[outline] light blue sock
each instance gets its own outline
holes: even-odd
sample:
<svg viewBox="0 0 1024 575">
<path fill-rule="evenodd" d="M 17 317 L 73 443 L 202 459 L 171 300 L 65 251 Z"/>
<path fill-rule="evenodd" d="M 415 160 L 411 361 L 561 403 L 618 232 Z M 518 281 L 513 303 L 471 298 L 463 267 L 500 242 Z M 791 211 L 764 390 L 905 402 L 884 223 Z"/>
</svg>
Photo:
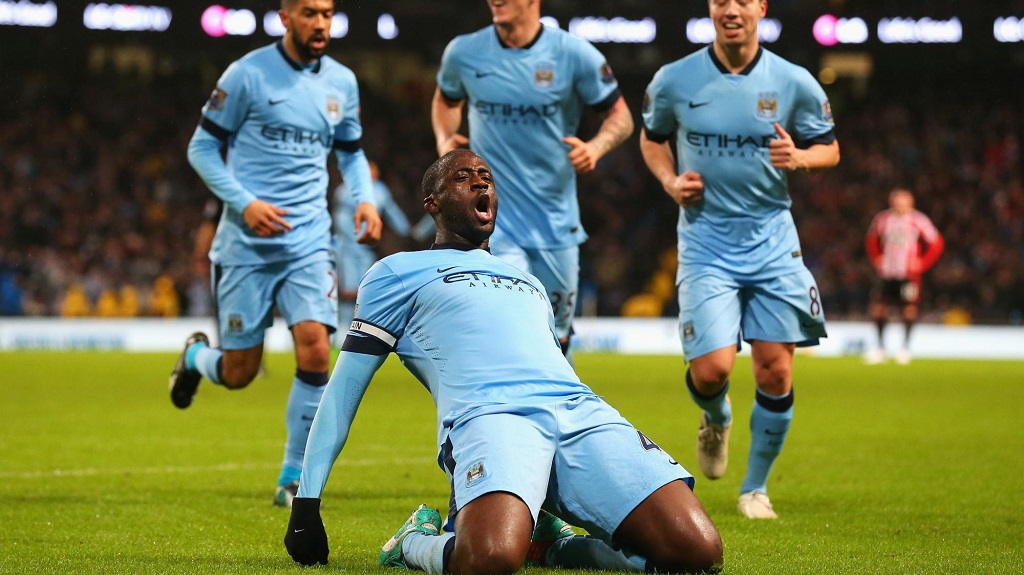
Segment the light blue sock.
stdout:
<svg viewBox="0 0 1024 575">
<path fill-rule="evenodd" d="M 280 472 L 278 480 L 278 486 L 286 486 L 300 479 L 301 472 L 301 468 L 293 467 L 289 465 L 283 465 Z"/>
<path fill-rule="evenodd" d="M 204 378 L 216 384 L 221 384 L 221 375 L 219 367 L 224 353 L 219 349 L 211 348 L 204 343 L 197 343 L 190 346 L 186 352 L 186 368 L 198 371 Z"/>
<path fill-rule="evenodd" d="M 732 421 L 731 404 L 727 400 L 727 395 L 729 388 L 729 382 L 727 382 L 721 391 L 713 396 L 706 396 L 698 392 L 692 378 L 689 369 L 685 377 L 687 389 L 692 400 L 698 406 L 708 415 L 708 422 L 717 425 L 725 425 Z"/>
<path fill-rule="evenodd" d="M 290 394 L 286 410 L 286 421 L 287 435 L 281 477 L 286 476 L 285 468 L 289 467 L 301 470 L 306 443 L 309 433 L 310 427 L 325 389 L 325 385 L 313 385 L 304 381 L 299 377 L 306 377 L 306 374 L 296 374 Z M 321 376 L 326 385 L 327 373 L 315 375 Z M 286 485 L 289 481 L 281 485 Z"/>
<path fill-rule="evenodd" d="M 441 575 L 444 571 L 444 553 L 447 542 L 455 537 L 455 533 L 442 533 L 438 535 L 433 535 L 417 532 L 413 532 L 406 536 L 402 543 L 402 553 L 407 565 L 411 568 L 419 569 L 431 575 Z"/>
<path fill-rule="evenodd" d="M 780 396 L 769 395 L 758 390 L 750 419 L 751 443 L 746 474 L 740 489 L 741 494 L 753 491 L 767 492 L 766 483 L 773 465 L 781 451 L 793 416 L 793 392 Z"/>
<path fill-rule="evenodd" d="M 600 539 L 594 537 L 578 535 L 555 540 L 546 552 L 545 559 L 548 567 L 610 571 L 645 571 L 647 562 L 646 558 L 616 549 Z"/>
</svg>

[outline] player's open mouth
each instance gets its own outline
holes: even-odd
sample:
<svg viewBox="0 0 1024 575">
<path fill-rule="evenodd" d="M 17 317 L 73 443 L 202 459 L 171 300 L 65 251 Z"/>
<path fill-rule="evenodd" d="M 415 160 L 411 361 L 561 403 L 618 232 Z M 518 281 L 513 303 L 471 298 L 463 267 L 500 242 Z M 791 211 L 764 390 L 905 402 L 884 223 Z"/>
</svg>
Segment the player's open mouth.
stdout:
<svg viewBox="0 0 1024 575">
<path fill-rule="evenodd" d="M 727 36 L 734 36 L 742 30 L 742 25 L 737 22 L 722 22 L 722 28 Z"/>
<path fill-rule="evenodd" d="M 309 44 L 310 48 L 315 49 L 324 49 L 326 46 L 326 39 L 320 36 L 316 36 L 310 39 Z"/>
<path fill-rule="evenodd" d="M 494 218 L 494 212 L 492 206 L 491 196 L 488 194 L 480 196 L 475 206 L 475 210 L 478 220 L 482 223 L 490 223 Z"/>
</svg>

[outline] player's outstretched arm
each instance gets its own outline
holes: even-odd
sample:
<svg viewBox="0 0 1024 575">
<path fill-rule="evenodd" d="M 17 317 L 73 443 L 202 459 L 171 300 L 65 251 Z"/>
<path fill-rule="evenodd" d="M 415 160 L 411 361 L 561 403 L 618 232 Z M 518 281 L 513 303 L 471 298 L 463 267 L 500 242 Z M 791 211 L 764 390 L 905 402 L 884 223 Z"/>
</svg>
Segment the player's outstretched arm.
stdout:
<svg viewBox="0 0 1024 575">
<path fill-rule="evenodd" d="M 434 94 L 431 105 L 431 122 L 435 137 L 436 147 L 439 157 L 456 148 L 469 146 L 469 138 L 457 132 L 462 122 L 462 113 L 465 100 L 455 101 L 449 101 L 437 87 Z"/>
<path fill-rule="evenodd" d="M 360 403 L 373 375 L 386 359 L 387 355 L 373 355 L 342 350 L 339 355 L 312 424 L 306 447 L 298 497 L 320 497 L 332 467 L 347 440 L 350 428 Z"/>
<path fill-rule="evenodd" d="M 594 170 L 600 158 L 625 141 L 634 132 L 634 124 L 631 113 L 623 97 L 619 97 L 610 109 L 602 113 L 603 121 L 596 135 L 590 140 L 585 142 L 575 137 L 563 138 L 563 142 L 571 147 L 568 155 L 570 161 L 577 172 L 583 174 Z"/>
<path fill-rule="evenodd" d="M 329 551 L 326 533 L 319 513 L 320 497 L 334 463 L 346 443 L 355 414 L 373 375 L 383 363 L 387 356 L 341 351 L 312 424 L 306 447 L 298 494 L 294 500 L 289 525 L 283 542 L 291 557 L 302 565 L 326 564 Z"/>
</svg>

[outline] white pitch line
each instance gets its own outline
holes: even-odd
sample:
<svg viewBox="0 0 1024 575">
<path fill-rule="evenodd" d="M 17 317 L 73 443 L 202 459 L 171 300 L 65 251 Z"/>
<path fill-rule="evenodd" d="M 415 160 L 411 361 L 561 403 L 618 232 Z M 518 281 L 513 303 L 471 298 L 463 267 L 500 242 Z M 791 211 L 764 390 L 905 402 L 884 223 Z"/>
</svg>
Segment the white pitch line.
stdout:
<svg viewBox="0 0 1024 575">
<path fill-rule="evenodd" d="M 265 470 L 278 468 L 280 464 L 232 463 L 223 463 L 213 465 L 195 466 L 126 467 L 63 469 L 0 472 L 0 479 L 32 479 L 70 477 L 82 477 L 120 475 L 139 475 L 180 474 L 253 470 Z M 424 464 L 433 460 L 425 458 L 395 458 L 347 459 L 341 458 L 336 465 L 342 467 L 362 467 L 378 465 L 397 465 Z"/>
</svg>

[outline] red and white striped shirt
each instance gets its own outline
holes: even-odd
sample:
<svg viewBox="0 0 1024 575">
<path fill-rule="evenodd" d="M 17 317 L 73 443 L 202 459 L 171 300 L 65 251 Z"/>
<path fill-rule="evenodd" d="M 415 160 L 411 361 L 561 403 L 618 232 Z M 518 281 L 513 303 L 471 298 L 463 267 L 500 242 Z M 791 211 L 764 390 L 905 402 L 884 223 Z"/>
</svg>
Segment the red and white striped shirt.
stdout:
<svg viewBox="0 0 1024 575">
<path fill-rule="evenodd" d="M 890 209 L 879 213 L 872 222 L 866 238 L 866 248 L 880 276 L 885 279 L 916 279 L 934 264 L 944 248 L 944 241 L 940 233 L 929 218 L 917 210 L 901 215 Z M 922 254 L 922 246 L 927 248 Z"/>
</svg>

